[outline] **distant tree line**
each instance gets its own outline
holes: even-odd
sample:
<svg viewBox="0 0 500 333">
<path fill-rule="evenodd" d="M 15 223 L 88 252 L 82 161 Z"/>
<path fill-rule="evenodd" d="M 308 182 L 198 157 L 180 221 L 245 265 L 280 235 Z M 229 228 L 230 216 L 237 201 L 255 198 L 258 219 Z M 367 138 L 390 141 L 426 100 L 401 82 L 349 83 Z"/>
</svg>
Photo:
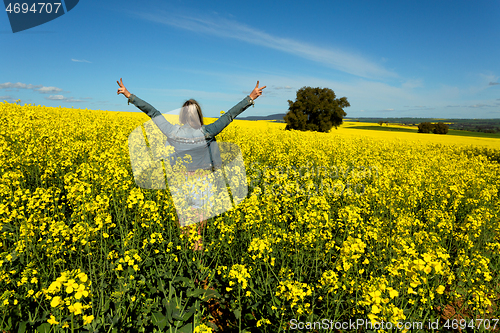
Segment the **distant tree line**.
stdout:
<svg viewBox="0 0 500 333">
<path fill-rule="evenodd" d="M 431 133 L 431 132 L 435 134 L 447 134 L 449 129 L 449 126 L 441 122 L 436 123 L 424 122 L 423 122 L 418 125 L 418 133 Z"/>
</svg>

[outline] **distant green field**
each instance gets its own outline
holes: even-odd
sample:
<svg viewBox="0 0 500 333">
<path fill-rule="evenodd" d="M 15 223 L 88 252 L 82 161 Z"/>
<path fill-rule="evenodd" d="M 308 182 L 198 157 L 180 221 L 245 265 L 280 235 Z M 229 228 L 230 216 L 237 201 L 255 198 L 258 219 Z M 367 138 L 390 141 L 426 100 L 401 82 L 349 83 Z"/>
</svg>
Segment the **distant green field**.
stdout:
<svg viewBox="0 0 500 333">
<path fill-rule="evenodd" d="M 500 138 L 500 133 L 489 133 L 477 132 L 458 130 L 449 130 L 449 132 L 445 135 L 450 135 L 467 136 L 472 137 L 491 138 Z"/>
<path fill-rule="evenodd" d="M 418 129 L 412 129 L 397 127 L 388 126 L 382 125 L 384 126 L 350 126 L 346 128 L 353 129 L 373 130 L 382 131 L 403 132 L 414 133 L 418 133 Z M 469 137 L 492 138 L 500 138 L 500 133 L 488 133 L 467 131 L 457 130 L 450 130 L 446 135 L 464 136 Z M 430 133 L 427 135 L 438 135 L 436 134 Z M 422 135 L 426 135 L 423 132 Z"/>
<path fill-rule="evenodd" d="M 387 125 L 380 126 L 376 125 L 378 126 L 350 126 L 346 128 L 355 129 L 373 130 L 384 131 L 404 132 L 414 133 L 418 133 L 416 129 L 412 129 L 396 127 L 386 126 Z"/>
</svg>

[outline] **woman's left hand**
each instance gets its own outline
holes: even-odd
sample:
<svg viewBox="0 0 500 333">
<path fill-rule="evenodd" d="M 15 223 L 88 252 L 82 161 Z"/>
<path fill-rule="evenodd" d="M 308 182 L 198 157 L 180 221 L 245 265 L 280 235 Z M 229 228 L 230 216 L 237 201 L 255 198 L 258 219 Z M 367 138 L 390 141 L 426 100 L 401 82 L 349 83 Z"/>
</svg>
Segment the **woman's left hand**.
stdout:
<svg viewBox="0 0 500 333">
<path fill-rule="evenodd" d="M 256 86 L 249 96 L 254 100 L 260 96 L 261 94 L 262 96 L 262 90 L 267 87 L 265 86 L 259 88 L 259 82 L 258 80 Z"/>
</svg>

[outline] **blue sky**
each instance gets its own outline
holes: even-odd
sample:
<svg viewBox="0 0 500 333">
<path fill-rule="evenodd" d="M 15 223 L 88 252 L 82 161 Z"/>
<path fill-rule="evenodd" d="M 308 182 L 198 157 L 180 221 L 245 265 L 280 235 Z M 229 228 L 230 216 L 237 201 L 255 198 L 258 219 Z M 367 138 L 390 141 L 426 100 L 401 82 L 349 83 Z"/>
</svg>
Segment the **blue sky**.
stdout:
<svg viewBox="0 0 500 333">
<path fill-rule="evenodd" d="M 81 0 L 73 10 L 52 21 L 22 32 L 12 33 L 6 12 L 0 15 L 0 36 L 2 47 L 0 54 L 0 100 L 11 102 L 21 98 L 21 104 L 29 104 L 120 111 L 141 112 L 134 105 L 128 105 L 124 95 L 117 96 L 117 80 L 121 77 L 128 90 L 165 113 L 180 107 L 185 100 L 195 97 L 200 103 L 206 117 L 217 117 L 221 110 L 227 110 L 251 92 L 258 80 L 267 87 L 254 108 L 247 109 L 241 116 L 262 115 L 288 112 L 288 100 L 295 100 L 297 90 L 304 86 L 332 88 L 338 97 L 346 97 L 352 106 L 345 109 L 348 117 L 500 118 L 500 2 L 491 0 L 471 1 L 436 0 L 432 1 L 249 1 L 110 1 Z"/>
</svg>

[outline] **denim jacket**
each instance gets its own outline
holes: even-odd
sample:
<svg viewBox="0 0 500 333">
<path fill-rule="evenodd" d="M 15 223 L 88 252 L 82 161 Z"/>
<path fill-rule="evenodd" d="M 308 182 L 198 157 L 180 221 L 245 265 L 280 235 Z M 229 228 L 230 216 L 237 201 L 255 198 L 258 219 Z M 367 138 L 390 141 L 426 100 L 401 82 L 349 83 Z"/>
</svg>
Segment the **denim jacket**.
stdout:
<svg viewBox="0 0 500 333">
<path fill-rule="evenodd" d="M 169 123 L 161 113 L 148 103 L 131 93 L 128 99 L 128 103 L 132 102 L 135 106 L 147 114 L 152 120 L 163 134 L 167 137 L 168 143 L 174 147 L 175 152 L 170 161 L 173 165 L 176 159 L 188 155 L 192 156 L 192 162 L 187 165 L 187 171 L 193 171 L 200 169 L 209 169 L 215 167 L 220 167 L 221 163 L 220 153 L 217 143 L 211 143 L 215 141 L 215 136 L 231 123 L 233 119 L 255 102 L 248 96 L 246 97 L 213 123 L 208 125 L 202 125 L 200 129 L 194 129 L 188 124 L 181 125 Z"/>
</svg>

